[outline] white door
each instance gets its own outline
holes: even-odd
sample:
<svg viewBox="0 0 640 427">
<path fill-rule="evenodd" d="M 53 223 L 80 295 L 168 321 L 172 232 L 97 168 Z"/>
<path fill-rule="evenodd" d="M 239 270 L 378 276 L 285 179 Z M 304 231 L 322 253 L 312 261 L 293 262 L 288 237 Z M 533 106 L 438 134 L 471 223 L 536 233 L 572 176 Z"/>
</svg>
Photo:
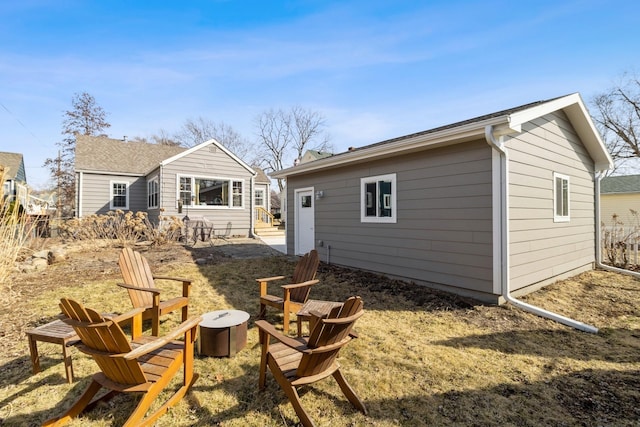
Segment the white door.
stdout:
<svg viewBox="0 0 640 427">
<path fill-rule="evenodd" d="M 314 213 L 314 209 L 313 188 L 309 189 L 304 189 L 296 190 L 295 195 L 295 254 L 300 255 L 304 254 L 315 248 Z"/>
</svg>

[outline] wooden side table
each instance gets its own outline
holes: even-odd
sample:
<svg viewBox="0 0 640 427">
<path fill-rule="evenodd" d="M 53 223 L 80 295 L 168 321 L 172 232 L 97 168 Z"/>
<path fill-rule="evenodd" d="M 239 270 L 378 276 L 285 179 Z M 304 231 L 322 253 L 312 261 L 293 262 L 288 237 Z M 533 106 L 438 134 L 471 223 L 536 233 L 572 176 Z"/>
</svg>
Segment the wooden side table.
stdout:
<svg viewBox="0 0 640 427">
<path fill-rule="evenodd" d="M 344 304 L 341 302 L 314 300 L 308 300 L 296 314 L 297 330 L 298 337 L 302 337 L 302 322 L 305 321 L 309 322 L 309 332 L 313 331 L 314 324 L 312 324 L 313 315 L 312 317 L 310 312 L 317 312 L 321 314 L 328 314 L 335 307 L 339 307 Z"/>
<path fill-rule="evenodd" d="M 73 383 L 73 375 L 72 360 L 70 355 L 67 351 L 67 347 L 75 344 L 79 342 L 79 338 L 71 326 L 59 319 L 54 321 L 34 328 L 26 332 L 28 339 L 31 359 L 33 372 L 35 374 L 41 372 L 37 345 L 37 341 L 47 342 L 61 345 L 67 381 L 69 383 Z"/>
<path fill-rule="evenodd" d="M 196 344 L 196 348 L 199 355 L 225 357 L 232 357 L 246 345 L 247 339 L 247 322 L 249 319 L 249 313 L 238 310 L 220 310 L 203 314 L 199 327 L 198 339 Z"/>
</svg>

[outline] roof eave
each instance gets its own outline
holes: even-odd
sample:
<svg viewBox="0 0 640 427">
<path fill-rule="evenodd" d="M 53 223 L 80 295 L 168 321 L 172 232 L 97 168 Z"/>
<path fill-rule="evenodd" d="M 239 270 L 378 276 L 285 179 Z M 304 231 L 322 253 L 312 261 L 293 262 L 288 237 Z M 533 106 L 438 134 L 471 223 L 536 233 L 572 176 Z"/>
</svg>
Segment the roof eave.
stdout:
<svg viewBox="0 0 640 427">
<path fill-rule="evenodd" d="M 281 178 L 311 172 L 322 169 L 339 167 L 345 164 L 352 164 L 404 153 L 455 144 L 471 140 L 478 137 L 484 137 L 484 130 L 486 126 L 493 125 L 497 133 L 504 135 L 515 132 L 508 125 L 507 116 L 501 116 L 431 133 L 409 136 L 396 141 L 373 146 L 344 153 L 302 164 L 269 174 L 273 178 Z"/>
</svg>

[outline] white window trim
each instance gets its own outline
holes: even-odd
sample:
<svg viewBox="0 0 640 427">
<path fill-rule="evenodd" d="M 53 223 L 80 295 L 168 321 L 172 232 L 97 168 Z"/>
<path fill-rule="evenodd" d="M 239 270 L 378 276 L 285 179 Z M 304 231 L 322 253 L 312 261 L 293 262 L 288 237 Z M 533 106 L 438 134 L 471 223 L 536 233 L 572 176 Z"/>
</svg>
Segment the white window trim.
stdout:
<svg viewBox="0 0 640 427">
<path fill-rule="evenodd" d="M 254 203 L 256 207 L 262 207 L 266 209 L 267 204 L 266 195 L 266 189 L 264 188 L 255 188 L 254 191 L 254 199 Z M 262 205 L 258 205 L 257 202 L 256 194 L 255 193 L 259 193 L 258 192 L 262 193 L 262 197 L 263 203 Z"/>
<path fill-rule="evenodd" d="M 360 204 L 361 222 L 366 223 L 397 223 L 397 178 L 395 173 L 391 174 L 387 174 L 383 175 L 371 176 L 365 178 L 361 178 L 360 187 Z M 390 199 L 391 205 L 391 217 L 366 216 L 366 209 L 367 207 L 365 202 L 366 188 L 366 184 L 374 182 L 377 184 L 378 181 L 390 181 L 392 190 Z"/>
<path fill-rule="evenodd" d="M 215 210 L 228 209 L 245 209 L 245 199 L 247 188 L 245 184 L 245 180 L 242 178 L 234 178 L 215 176 L 185 174 L 176 174 L 176 200 L 180 200 L 180 182 L 181 178 L 187 178 L 191 179 L 192 197 L 193 195 L 193 188 L 195 188 L 195 179 L 203 179 L 225 181 L 228 183 L 229 193 L 229 201 L 227 205 L 188 205 L 189 209 Z M 238 182 L 242 183 L 241 206 L 233 206 L 233 182 Z M 187 208 L 187 205 L 182 206 Z"/>
<path fill-rule="evenodd" d="M 159 177 L 156 175 L 147 181 L 147 204 L 149 209 L 157 209 L 159 206 L 160 193 L 159 184 Z M 149 204 L 149 201 L 151 194 L 149 191 L 149 185 L 153 183 L 154 181 L 156 184 L 157 191 L 156 204 L 154 205 Z"/>
<path fill-rule="evenodd" d="M 112 180 L 109 185 L 110 203 L 110 210 L 128 210 L 130 203 L 130 183 L 127 181 Z M 118 206 L 114 206 L 114 197 L 113 188 L 114 184 L 126 184 L 126 203 L 124 207 Z"/>
<path fill-rule="evenodd" d="M 570 177 L 566 175 L 554 172 L 553 175 L 553 202 L 554 222 L 570 222 L 571 202 L 571 190 Z M 562 196 L 557 194 L 557 190 L 556 181 L 559 178 L 567 181 L 567 214 L 566 216 L 558 214 L 557 209 L 557 205 L 558 197 Z"/>
</svg>

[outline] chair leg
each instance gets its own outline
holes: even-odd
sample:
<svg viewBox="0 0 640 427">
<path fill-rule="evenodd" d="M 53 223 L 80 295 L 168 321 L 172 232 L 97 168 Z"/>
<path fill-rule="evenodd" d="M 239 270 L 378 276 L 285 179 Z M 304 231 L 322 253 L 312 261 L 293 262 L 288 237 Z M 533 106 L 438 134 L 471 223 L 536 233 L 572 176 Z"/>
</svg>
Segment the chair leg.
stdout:
<svg viewBox="0 0 640 427">
<path fill-rule="evenodd" d="M 267 363 L 269 343 L 269 338 L 268 334 L 261 330 L 259 332 L 259 340 L 262 345 L 262 351 L 259 372 L 259 390 L 264 390 L 266 383 L 266 377 Z"/>
<path fill-rule="evenodd" d="M 262 303 L 260 303 L 260 306 L 258 315 L 258 319 L 264 319 L 266 315 L 266 305 Z"/>
<path fill-rule="evenodd" d="M 315 424 L 302 406 L 299 396 L 295 387 L 291 385 L 282 372 L 278 368 L 276 363 L 270 359 L 269 364 L 270 369 L 274 377 L 279 384 L 289 400 L 302 424 L 305 427 L 314 427 Z"/>
<path fill-rule="evenodd" d="M 156 310 L 152 310 L 152 336 L 158 337 L 159 335 L 159 312 Z"/>
<path fill-rule="evenodd" d="M 101 385 L 93 379 L 81 396 L 65 413 L 58 417 L 48 420 L 43 423 L 43 426 L 61 426 L 77 416 L 85 410 L 85 409 L 90 403 L 95 394 L 101 389 Z"/>
<path fill-rule="evenodd" d="M 176 405 L 185 395 L 199 376 L 194 374 L 190 382 L 183 385 L 159 408 L 154 412 L 144 419 L 143 418 L 150 406 L 156 398 L 165 388 L 171 378 L 169 377 L 155 384 L 143 397 L 134 411 L 123 425 L 123 427 L 140 427 L 152 425 L 156 420 L 166 413 L 168 409 Z"/>
<path fill-rule="evenodd" d="M 283 332 L 286 336 L 287 335 L 289 330 L 290 314 L 287 305 L 285 305 L 283 317 Z"/>
<path fill-rule="evenodd" d="M 367 410 L 364 404 L 357 395 L 353 389 L 348 383 L 338 368 L 333 374 L 341 389 L 349 401 L 359 410 L 366 415 L 367 414 Z"/>
</svg>

